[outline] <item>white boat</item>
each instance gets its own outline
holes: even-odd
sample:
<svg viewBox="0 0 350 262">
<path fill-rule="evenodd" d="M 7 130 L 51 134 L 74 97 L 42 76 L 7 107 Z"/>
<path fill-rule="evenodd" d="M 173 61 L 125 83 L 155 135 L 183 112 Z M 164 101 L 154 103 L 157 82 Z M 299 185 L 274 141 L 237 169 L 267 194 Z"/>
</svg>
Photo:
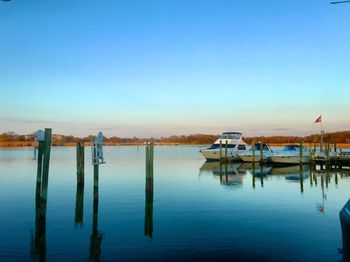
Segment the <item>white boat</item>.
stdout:
<svg viewBox="0 0 350 262">
<path fill-rule="evenodd" d="M 200 151 L 205 158 L 209 161 L 218 161 L 220 158 L 220 142 L 221 140 L 222 148 L 222 158 L 226 157 L 225 156 L 226 144 L 227 142 L 227 157 L 229 161 L 232 161 L 239 160 L 239 154 L 245 151 L 246 151 L 249 146 L 242 140 L 242 133 L 238 132 L 224 132 L 219 139 L 217 139 L 211 147 L 204 149 L 200 150 Z"/>
<path fill-rule="evenodd" d="M 269 158 L 269 159 L 272 163 L 281 164 L 300 164 L 300 160 L 303 164 L 311 162 L 310 161 L 310 155 L 306 147 L 302 147 L 302 158 L 300 159 L 300 146 L 291 144 L 286 146 L 280 151 L 274 152 Z"/>
<path fill-rule="evenodd" d="M 241 152 L 239 155 L 240 159 L 245 162 L 253 162 L 253 148 L 251 147 L 250 149 L 244 152 Z M 265 161 L 271 156 L 274 152 L 270 147 L 268 144 L 264 144 L 263 142 L 262 147 L 262 160 Z M 261 145 L 262 144 L 258 143 L 256 144 L 255 145 L 255 151 L 254 162 L 259 162 L 261 159 L 261 155 L 260 148 L 261 150 Z"/>
</svg>

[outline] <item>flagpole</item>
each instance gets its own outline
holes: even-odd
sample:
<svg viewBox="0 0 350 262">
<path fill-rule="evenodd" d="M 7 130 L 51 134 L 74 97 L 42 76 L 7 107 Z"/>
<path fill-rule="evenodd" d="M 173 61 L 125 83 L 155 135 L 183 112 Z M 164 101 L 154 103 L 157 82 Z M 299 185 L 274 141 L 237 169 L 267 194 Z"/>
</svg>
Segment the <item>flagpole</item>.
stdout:
<svg viewBox="0 0 350 262">
<path fill-rule="evenodd" d="M 321 122 L 320 120 L 321 123 L 320 128 L 321 126 L 321 130 L 320 145 L 320 150 L 322 153 L 323 149 L 323 125 L 322 118 L 322 114 L 320 114 L 321 118 Z"/>
</svg>

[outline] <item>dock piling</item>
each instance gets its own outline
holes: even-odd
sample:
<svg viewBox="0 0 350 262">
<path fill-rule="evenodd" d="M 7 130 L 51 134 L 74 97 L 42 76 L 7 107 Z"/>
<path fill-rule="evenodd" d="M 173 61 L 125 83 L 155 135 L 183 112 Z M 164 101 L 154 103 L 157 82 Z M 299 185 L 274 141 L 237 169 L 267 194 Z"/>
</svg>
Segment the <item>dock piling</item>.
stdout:
<svg viewBox="0 0 350 262">
<path fill-rule="evenodd" d="M 255 140 L 253 140 L 252 143 L 252 156 L 253 170 L 256 168 L 254 168 L 255 166 Z"/>
<path fill-rule="evenodd" d="M 299 158 L 300 170 L 302 170 L 303 158 L 303 144 L 304 143 L 300 142 L 299 147 Z"/>
<path fill-rule="evenodd" d="M 84 142 L 80 141 L 76 143 L 76 148 L 77 166 L 77 183 L 81 185 L 84 185 Z"/>
<path fill-rule="evenodd" d="M 146 173 L 145 194 L 145 209 L 144 230 L 144 235 L 149 237 L 152 238 L 153 234 L 153 196 L 154 192 L 153 173 L 154 151 L 154 147 L 153 143 L 151 143 L 146 145 Z"/>
<path fill-rule="evenodd" d="M 221 163 L 222 159 L 222 140 L 220 140 L 220 145 L 219 156 L 219 160 Z"/>
<path fill-rule="evenodd" d="M 260 143 L 260 166 L 263 166 L 264 162 L 263 157 L 263 144 L 261 140 Z"/>
</svg>

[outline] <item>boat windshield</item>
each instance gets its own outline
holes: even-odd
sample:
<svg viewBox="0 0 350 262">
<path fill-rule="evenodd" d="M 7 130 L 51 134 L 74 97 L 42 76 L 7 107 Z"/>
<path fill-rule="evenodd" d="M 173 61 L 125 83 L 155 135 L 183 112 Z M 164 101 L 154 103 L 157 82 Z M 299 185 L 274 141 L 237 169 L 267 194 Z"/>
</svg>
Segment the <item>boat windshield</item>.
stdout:
<svg viewBox="0 0 350 262">
<path fill-rule="evenodd" d="M 298 145 L 288 145 L 284 147 L 282 151 L 300 151 L 300 146 Z M 307 151 L 307 148 L 306 147 L 302 147 L 302 151 Z"/>
<path fill-rule="evenodd" d="M 215 149 L 220 148 L 220 144 L 215 144 L 211 145 L 208 149 Z M 227 144 L 227 148 L 235 148 L 236 145 L 234 144 Z M 222 144 L 222 145 L 223 150 L 226 146 L 226 144 Z"/>
<path fill-rule="evenodd" d="M 223 133 L 221 137 L 219 138 L 222 139 L 232 139 L 239 140 L 241 138 L 241 134 L 239 133 Z"/>
<path fill-rule="evenodd" d="M 270 150 L 267 144 L 263 144 L 263 148 L 262 146 L 263 151 L 269 151 Z M 260 144 L 255 144 L 255 149 L 256 151 L 260 151 Z M 252 151 L 252 150 L 253 149 L 249 150 Z"/>
</svg>

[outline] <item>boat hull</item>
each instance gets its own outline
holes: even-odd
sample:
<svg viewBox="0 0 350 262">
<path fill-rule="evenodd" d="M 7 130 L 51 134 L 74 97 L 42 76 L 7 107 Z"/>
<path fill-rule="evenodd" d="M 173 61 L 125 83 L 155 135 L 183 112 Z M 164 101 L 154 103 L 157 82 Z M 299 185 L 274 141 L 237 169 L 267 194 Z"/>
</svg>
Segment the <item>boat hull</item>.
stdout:
<svg viewBox="0 0 350 262">
<path fill-rule="evenodd" d="M 269 159 L 272 163 L 281 164 L 300 164 L 300 156 L 286 155 L 277 155 L 269 157 Z M 303 156 L 301 160 L 301 163 L 305 164 L 310 162 L 310 156 Z"/>
<path fill-rule="evenodd" d="M 220 159 L 220 152 L 221 151 L 217 150 L 204 149 L 200 151 L 203 156 L 208 160 L 206 161 L 219 161 Z M 235 161 L 240 160 L 238 153 L 231 150 L 227 152 L 227 157 L 229 161 Z M 222 158 L 225 158 L 224 149 L 222 153 Z"/>
</svg>

